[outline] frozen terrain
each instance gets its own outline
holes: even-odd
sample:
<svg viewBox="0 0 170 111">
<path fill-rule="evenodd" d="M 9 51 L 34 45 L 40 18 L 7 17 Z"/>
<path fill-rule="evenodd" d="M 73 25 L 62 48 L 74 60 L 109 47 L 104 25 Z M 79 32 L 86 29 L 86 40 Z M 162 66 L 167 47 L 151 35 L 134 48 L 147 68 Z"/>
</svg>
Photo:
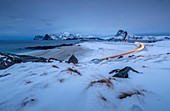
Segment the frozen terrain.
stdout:
<svg viewBox="0 0 170 111">
<path fill-rule="evenodd" d="M 0 111 L 169 111 L 170 109 L 170 50 L 169 46 L 170 42 L 169 40 L 153 43 L 145 43 L 145 49 L 139 52 L 134 53 L 120 58 L 105 60 L 100 62 L 90 61 L 93 59 L 100 58 L 112 55 L 131 50 L 136 48 L 137 46 L 132 43 L 120 42 L 87 42 L 79 44 L 82 49 L 89 50 L 85 53 L 75 53 L 75 54 L 79 61 L 79 64 L 75 65 L 62 62 L 55 61 L 50 63 L 34 63 L 30 62 L 26 63 L 16 64 L 4 70 L 0 70 Z M 110 74 L 108 73 L 114 69 L 121 69 L 127 66 L 129 66 L 141 73 L 137 73 L 130 71 L 128 79 L 122 78 L 115 78 L 109 79 L 114 74 Z M 108 79 L 111 83 L 106 83 L 96 82 L 97 80 Z M 130 93 L 133 95 L 125 97 L 121 97 L 124 95 L 128 95 Z M 6 74 L 8 76 L 1 76 Z M 74 71 L 70 70 L 71 67 Z"/>
</svg>

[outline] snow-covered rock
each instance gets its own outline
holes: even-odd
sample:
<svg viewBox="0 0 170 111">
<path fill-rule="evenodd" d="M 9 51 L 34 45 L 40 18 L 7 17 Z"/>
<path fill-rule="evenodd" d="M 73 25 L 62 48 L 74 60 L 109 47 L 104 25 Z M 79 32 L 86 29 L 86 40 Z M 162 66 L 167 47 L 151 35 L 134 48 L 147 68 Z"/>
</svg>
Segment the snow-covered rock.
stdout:
<svg viewBox="0 0 170 111">
<path fill-rule="evenodd" d="M 64 32 L 64 33 L 60 35 L 60 39 L 64 40 L 71 39 L 76 39 L 77 38 L 76 35 L 72 34 L 68 32 Z"/>
<path fill-rule="evenodd" d="M 27 62 L 47 62 L 47 59 L 41 57 L 37 57 L 25 55 L 19 55 L 13 54 L 1 53 L 0 51 L 0 70 L 5 69 L 17 63 L 21 63 L 24 62 L 22 63 Z"/>
<path fill-rule="evenodd" d="M 82 38 L 82 35 L 78 34 L 74 35 L 78 38 Z"/>
<path fill-rule="evenodd" d="M 56 35 L 52 34 L 46 34 L 43 39 L 44 40 L 58 40 L 60 38 Z"/>
<path fill-rule="evenodd" d="M 53 34 L 47 34 L 44 36 L 38 35 L 34 37 L 34 40 L 58 40 L 59 38 L 57 35 Z"/>
</svg>

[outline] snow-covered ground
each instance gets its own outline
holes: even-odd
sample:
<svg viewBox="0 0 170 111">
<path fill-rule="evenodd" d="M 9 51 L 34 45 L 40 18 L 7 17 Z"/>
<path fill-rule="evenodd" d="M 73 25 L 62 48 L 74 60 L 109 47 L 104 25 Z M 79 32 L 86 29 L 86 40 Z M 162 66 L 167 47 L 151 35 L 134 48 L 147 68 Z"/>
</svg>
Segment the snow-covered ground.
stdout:
<svg viewBox="0 0 170 111">
<path fill-rule="evenodd" d="M 16 64 L 4 70 L 0 70 L 0 75 L 9 74 L 9 75 L 0 78 L 0 111 L 169 111 L 170 109 L 170 49 L 169 47 L 170 41 L 160 41 L 162 42 L 150 43 L 145 43 L 145 49 L 139 52 L 137 52 L 119 59 L 112 59 L 99 62 L 99 63 L 90 61 L 93 59 L 105 57 L 134 49 L 138 47 L 132 43 L 118 42 L 92 42 L 80 43 L 81 47 L 91 50 L 82 55 L 77 55 L 78 60 L 79 58 L 80 63 L 76 65 L 66 63 L 62 63 L 55 61 L 51 63 L 26 63 Z M 129 66 L 141 73 L 129 72 L 129 79 L 119 78 L 111 79 L 110 85 L 98 83 L 97 82 L 92 84 L 92 81 L 98 81 L 96 80 L 107 79 L 113 75 L 108 73 L 114 69 L 121 69 L 127 66 Z M 124 92 L 136 92 L 140 92 L 140 94 L 135 94 L 130 97 L 127 97 L 123 99 L 119 99 L 120 95 Z M 76 69 L 81 74 L 74 72 L 70 71 L 68 68 Z"/>
</svg>

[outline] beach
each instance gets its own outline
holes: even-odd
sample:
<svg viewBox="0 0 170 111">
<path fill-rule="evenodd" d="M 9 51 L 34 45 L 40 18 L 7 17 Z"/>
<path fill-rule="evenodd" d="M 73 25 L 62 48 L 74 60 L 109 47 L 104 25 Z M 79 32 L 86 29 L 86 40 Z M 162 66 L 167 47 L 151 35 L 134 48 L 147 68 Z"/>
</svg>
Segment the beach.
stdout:
<svg viewBox="0 0 170 111">
<path fill-rule="evenodd" d="M 129 44 L 118 42 L 119 43 L 109 42 L 102 41 L 104 42 L 85 42 L 77 44 L 75 44 L 72 46 L 64 46 L 57 48 L 45 50 L 37 50 L 24 53 L 20 53 L 20 55 L 29 55 L 39 57 L 43 57 L 47 59 L 53 58 L 64 61 L 67 61 L 71 55 L 75 55 L 80 62 L 84 62 L 94 60 L 92 59 L 97 59 L 118 53 L 125 52 L 128 48 L 132 49 L 137 47 L 132 43 L 127 43 Z"/>
<path fill-rule="evenodd" d="M 67 61 L 71 55 L 75 55 L 79 60 L 83 59 L 81 57 L 85 56 L 86 54 L 90 52 L 90 49 L 85 48 L 75 44 L 76 45 L 70 46 L 65 46 L 58 48 L 51 49 L 45 50 L 32 51 L 32 52 L 21 53 L 21 54 L 34 56 L 39 57 L 43 57 L 48 59 L 53 58 L 64 61 Z"/>
</svg>

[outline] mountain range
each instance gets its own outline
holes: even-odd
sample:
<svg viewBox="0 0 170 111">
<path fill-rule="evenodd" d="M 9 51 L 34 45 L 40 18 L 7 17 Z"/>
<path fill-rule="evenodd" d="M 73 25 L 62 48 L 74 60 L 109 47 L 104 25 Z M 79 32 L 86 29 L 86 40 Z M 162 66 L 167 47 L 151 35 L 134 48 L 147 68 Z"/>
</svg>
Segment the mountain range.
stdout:
<svg viewBox="0 0 170 111">
<path fill-rule="evenodd" d="M 73 34 L 68 32 L 64 32 L 64 33 L 60 35 L 52 34 L 47 34 L 44 36 L 40 35 L 36 35 L 34 38 L 34 40 L 104 40 L 102 39 L 91 35 L 87 36 L 83 36 L 79 34 Z"/>
</svg>

